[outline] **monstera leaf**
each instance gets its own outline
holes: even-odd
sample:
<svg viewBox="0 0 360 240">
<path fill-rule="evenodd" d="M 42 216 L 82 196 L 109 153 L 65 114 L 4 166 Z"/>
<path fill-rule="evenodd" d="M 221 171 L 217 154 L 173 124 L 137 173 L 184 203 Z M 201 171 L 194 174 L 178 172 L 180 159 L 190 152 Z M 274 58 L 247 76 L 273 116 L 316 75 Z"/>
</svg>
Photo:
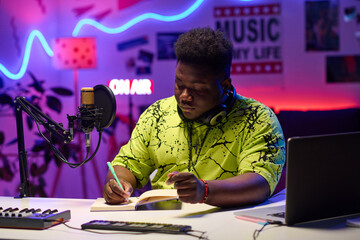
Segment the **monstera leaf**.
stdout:
<svg viewBox="0 0 360 240">
<path fill-rule="evenodd" d="M 8 161 L 7 157 L 3 155 L 1 158 L 1 159 L 3 163 L 3 167 L 0 168 L 0 179 L 2 179 L 6 181 L 11 182 L 14 176 L 14 174 L 10 167 L 9 161 Z"/>
<path fill-rule="evenodd" d="M 42 95 L 45 91 L 45 90 L 42 85 L 46 81 L 42 80 L 40 81 L 30 72 L 28 72 L 33 81 L 33 83 L 28 85 L 29 87 L 33 87 L 36 91 L 41 93 Z"/>
<path fill-rule="evenodd" d="M 9 146 L 14 144 L 17 143 L 17 138 L 16 138 L 12 140 L 7 143 L 6 146 Z"/>
<path fill-rule="evenodd" d="M 72 96 L 73 94 L 74 93 L 70 90 L 65 88 L 59 87 L 54 87 L 50 89 L 52 90 L 52 91 L 57 94 L 63 96 Z"/>
<path fill-rule="evenodd" d="M 1 93 L 3 94 L 0 94 L 0 104 L 3 105 L 10 105 L 8 106 L 12 107 L 14 103 L 13 104 L 13 100 L 11 96 L 5 93 Z"/>
<path fill-rule="evenodd" d="M 0 145 L 4 145 L 3 144 L 5 140 L 5 136 L 3 131 L 0 131 Z"/>
<path fill-rule="evenodd" d="M 27 116 L 26 119 L 28 127 L 30 130 L 33 128 L 33 119 L 29 116 Z"/>
<path fill-rule="evenodd" d="M 4 87 L 4 81 L 0 76 L 0 89 Z"/>
<path fill-rule="evenodd" d="M 48 164 L 45 163 L 43 164 L 39 167 L 36 163 L 32 163 L 30 168 L 30 172 L 32 176 L 38 176 L 42 175 L 46 172 L 48 168 Z"/>
<path fill-rule="evenodd" d="M 53 110 L 57 112 L 57 113 L 61 113 L 62 108 L 62 104 L 59 99 L 53 96 L 47 96 L 46 99 L 47 97 L 47 102 L 46 102 L 48 107 Z"/>
<path fill-rule="evenodd" d="M 46 144 L 45 140 L 41 139 L 39 140 L 35 140 L 35 143 L 31 149 L 32 152 L 40 152 L 46 149 L 47 148 L 46 146 L 47 142 Z"/>
</svg>

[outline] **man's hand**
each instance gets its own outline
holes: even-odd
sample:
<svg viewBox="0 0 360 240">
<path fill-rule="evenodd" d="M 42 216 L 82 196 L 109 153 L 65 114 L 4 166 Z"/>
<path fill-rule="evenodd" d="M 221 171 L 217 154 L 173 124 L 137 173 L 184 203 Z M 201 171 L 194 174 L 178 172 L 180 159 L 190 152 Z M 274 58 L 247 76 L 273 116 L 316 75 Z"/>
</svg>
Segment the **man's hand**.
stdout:
<svg viewBox="0 0 360 240">
<path fill-rule="evenodd" d="M 122 190 L 118 184 L 114 179 L 110 179 L 105 185 L 103 189 L 103 196 L 106 201 L 110 204 L 118 204 L 122 203 L 127 202 L 133 190 L 133 189 L 130 183 L 126 182 L 127 181 L 120 180 L 121 183 L 124 188 L 124 190 Z"/>
<path fill-rule="evenodd" d="M 202 201 L 205 193 L 205 187 L 204 183 L 197 178 L 196 178 L 194 174 L 185 172 L 180 173 L 178 172 L 173 172 L 168 174 L 169 179 L 165 182 L 169 185 L 174 183 L 174 188 L 177 189 L 177 192 L 179 196 L 179 200 L 183 202 L 194 203 L 198 203 Z"/>
</svg>

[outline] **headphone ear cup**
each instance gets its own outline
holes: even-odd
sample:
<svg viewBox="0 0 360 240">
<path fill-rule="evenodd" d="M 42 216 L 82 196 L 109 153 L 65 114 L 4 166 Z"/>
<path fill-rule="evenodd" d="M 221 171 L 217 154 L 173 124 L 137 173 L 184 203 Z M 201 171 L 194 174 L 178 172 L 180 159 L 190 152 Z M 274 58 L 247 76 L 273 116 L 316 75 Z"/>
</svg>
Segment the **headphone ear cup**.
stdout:
<svg viewBox="0 0 360 240">
<path fill-rule="evenodd" d="M 202 115 L 200 118 L 196 119 L 196 121 L 209 125 L 213 126 L 222 121 L 222 120 L 226 115 L 227 114 L 226 110 L 226 106 L 222 104 L 215 107 Z M 184 115 L 182 111 L 179 106 L 177 106 L 177 110 L 180 117 L 183 121 L 188 121 Z"/>
<path fill-rule="evenodd" d="M 212 126 L 213 126 L 222 121 L 222 119 L 226 116 L 227 112 L 226 109 L 226 105 L 222 104 L 220 105 L 219 105 L 210 110 L 200 117 L 202 118 L 198 119 L 205 124 Z"/>
<path fill-rule="evenodd" d="M 213 126 L 217 124 L 223 120 L 223 118 L 225 118 L 227 114 L 228 113 L 224 110 L 225 111 L 222 111 L 218 113 L 214 116 L 212 118 L 209 123 L 209 125 Z"/>
<path fill-rule="evenodd" d="M 229 91 L 228 98 L 225 103 L 225 104 L 227 107 L 228 112 L 233 106 L 234 105 L 237 98 L 236 96 L 237 96 L 236 90 L 232 85 L 232 89 L 233 90 Z"/>
</svg>

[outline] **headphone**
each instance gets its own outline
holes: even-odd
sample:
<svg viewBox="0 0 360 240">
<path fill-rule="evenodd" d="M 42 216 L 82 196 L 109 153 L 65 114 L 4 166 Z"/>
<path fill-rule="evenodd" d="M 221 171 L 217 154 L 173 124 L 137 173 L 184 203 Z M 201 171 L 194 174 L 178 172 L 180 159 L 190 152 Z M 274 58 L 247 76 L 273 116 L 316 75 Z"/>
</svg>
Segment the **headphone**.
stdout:
<svg viewBox="0 0 360 240">
<path fill-rule="evenodd" d="M 227 90 L 225 94 L 227 97 L 224 103 L 220 104 L 216 106 L 210 110 L 202 114 L 201 116 L 193 120 L 195 121 L 206 124 L 206 125 L 213 126 L 217 124 L 222 121 L 225 116 L 230 112 L 237 98 L 236 96 L 237 96 L 235 88 L 231 85 L 231 90 Z M 185 121 L 190 121 L 184 115 L 182 111 L 179 106 L 177 106 L 178 112 L 179 115 L 181 119 Z"/>
</svg>

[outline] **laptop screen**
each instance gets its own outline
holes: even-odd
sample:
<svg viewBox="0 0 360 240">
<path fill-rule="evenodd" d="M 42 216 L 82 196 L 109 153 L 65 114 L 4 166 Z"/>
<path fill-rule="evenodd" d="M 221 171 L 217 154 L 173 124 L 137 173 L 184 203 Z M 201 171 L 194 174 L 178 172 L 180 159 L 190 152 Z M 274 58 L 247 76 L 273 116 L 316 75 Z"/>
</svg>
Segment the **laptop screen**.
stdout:
<svg viewBox="0 0 360 240">
<path fill-rule="evenodd" d="M 296 137 L 288 139 L 287 153 L 286 200 L 285 221 L 288 225 L 315 220 L 329 218 L 351 214 L 360 213 L 360 132 L 350 133 L 325 135 L 302 137 Z"/>
</svg>

